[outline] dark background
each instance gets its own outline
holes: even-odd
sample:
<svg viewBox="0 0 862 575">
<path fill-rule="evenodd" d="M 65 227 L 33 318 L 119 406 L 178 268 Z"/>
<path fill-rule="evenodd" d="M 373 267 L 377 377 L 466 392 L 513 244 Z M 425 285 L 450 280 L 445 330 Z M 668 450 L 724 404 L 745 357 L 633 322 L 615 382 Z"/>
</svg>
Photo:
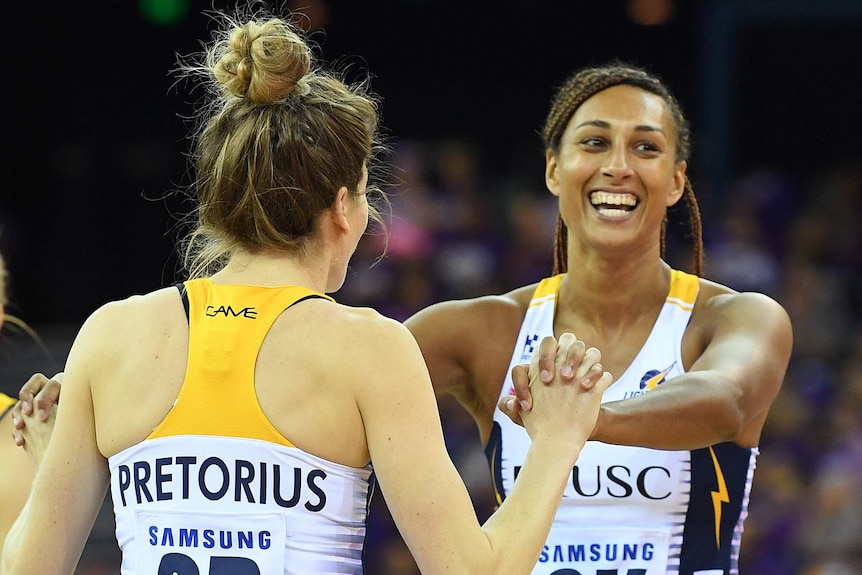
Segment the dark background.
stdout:
<svg viewBox="0 0 862 575">
<path fill-rule="evenodd" d="M 654 4 L 650 0 L 463 2 L 438 0 L 320 1 L 289 4 L 318 15 L 311 20 L 326 27 L 312 34 L 326 60 L 350 63 L 354 73 L 371 72 L 373 89 L 383 97 L 383 120 L 392 141 L 407 138 L 468 137 L 480 145 L 484 170 L 499 175 L 514 170 L 531 173 L 541 185 L 542 153 L 538 134 L 554 87 L 577 67 L 618 57 L 650 67 L 674 88 L 693 124 L 695 147 L 690 172 L 705 213 L 720 203 L 729 179 L 753 166 L 770 165 L 807 179 L 837 162 L 861 157 L 862 115 L 860 109 L 862 3 L 824 0 L 746 1 L 667 0 L 673 12 L 664 25 L 638 26 L 628 15 L 633 6 Z M 169 74 L 177 53 L 190 53 L 208 38 L 206 8 L 229 8 L 233 3 L 188 0 L 187 13 L 172 24 L 158 24 L 145 17 L 138 2 L 14 2 L 7 7 L 3 101 L 3 199 L 0 205 L 0 245 L 11 271 L 11 310 L 34 324 L 79 321 L 105 301 L 156 288 L 176 278 L 177 219 L 190 207 L 172 192 L 189 183 L 185 162 L 187 124 L 179 116 L 190 114 L 196 96 Z"/>
</svg>

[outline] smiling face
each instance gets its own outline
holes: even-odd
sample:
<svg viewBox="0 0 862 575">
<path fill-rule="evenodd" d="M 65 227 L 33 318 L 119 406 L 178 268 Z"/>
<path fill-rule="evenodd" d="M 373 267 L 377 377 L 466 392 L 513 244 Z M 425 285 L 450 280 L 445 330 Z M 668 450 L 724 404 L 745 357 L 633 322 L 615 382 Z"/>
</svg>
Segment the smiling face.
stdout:
<svg viewBox="0 0 862 575">
<path fill-rule="evenodd" d="M 573 114 L 561 138 L 558 152 L 547 152 L 546 182 L 550 191 L 559 197 L 560 213 L 569 231 L 569 241 L 579 242 L 584 246 L 631 249 L 633 245 L 659 246 L 661 225 L 668 207 L 676 203 L 684 192 L 686 163 L 676 161 L 676 130 L 665 103 L 661 97 L 634 86 L 618 85 L 599 92 L 585 101 Z"/>
</svg>

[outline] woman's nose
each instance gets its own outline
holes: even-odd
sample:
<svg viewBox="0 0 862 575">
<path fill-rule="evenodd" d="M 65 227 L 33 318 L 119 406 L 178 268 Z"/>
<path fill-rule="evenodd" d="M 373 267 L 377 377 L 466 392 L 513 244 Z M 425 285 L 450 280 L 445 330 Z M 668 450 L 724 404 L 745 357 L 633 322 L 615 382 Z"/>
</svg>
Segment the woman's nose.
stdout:
<svg viewBox="0 0 862 575">
<path fill-rule="evenodd" d="M 605 162 L 602 168 L 603 174 L 612 178 L 623 178 L 631 174 L 632 171 L 628 159 L 626 151 L 622 146 L 614 146 L 609 151 L 605 158 Z"/>
</svg>

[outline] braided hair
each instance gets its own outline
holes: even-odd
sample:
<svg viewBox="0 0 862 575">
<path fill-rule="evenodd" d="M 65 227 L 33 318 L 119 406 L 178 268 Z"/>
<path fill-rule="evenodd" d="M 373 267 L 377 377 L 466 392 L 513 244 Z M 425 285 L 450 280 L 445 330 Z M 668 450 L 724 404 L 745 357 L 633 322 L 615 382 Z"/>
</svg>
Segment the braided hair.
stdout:
<svg viewBox="0 0 862 575">
<path fill-rule="evenodd" d="M 571 76 L 556 92 L 542 132 L 542 136 L 546 149 L 558 155 L 563 134 L 575 111 L 592 96 L 608 88 L 619 85 L 628 85 L 640 88 L 659 97 L 665 102 L 675 126 L 677 139 L 676 162 L 687 161 L 690 153 L 690 128 L 679 103 L 664 83 L 653 74 L 635 65 L 619 62 L 614 62 L 601 66 L 583 68 Z M 684 195 L 689 212 L 689 222 L 693 243 L 692 256 L 694 273 L 700 277 L 703 272 L 703 242 L 700 212 L 690 180 L 686 175 L 685 180 Z M 554 275 L 567 272 L 567 228 L 560 215 L 558 220 L 554 246 Z M 664 258 L 666 239 L 667 216 L 661 228 L 661 253 Z"/>
</svg>

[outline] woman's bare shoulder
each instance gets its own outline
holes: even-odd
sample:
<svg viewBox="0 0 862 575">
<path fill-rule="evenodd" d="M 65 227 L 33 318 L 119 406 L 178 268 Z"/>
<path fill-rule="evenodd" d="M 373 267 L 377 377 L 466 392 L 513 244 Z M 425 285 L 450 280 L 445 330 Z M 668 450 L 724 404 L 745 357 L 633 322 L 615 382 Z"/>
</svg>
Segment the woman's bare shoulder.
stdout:
<svg viewBox="0 0 862 575">
<path fill-rule="evenodd" d="M 755 333 L 764 330 L 786 331 L 790 329 L 788 314 L 781 304 L 768 295 L 757 292 L 740 292 L 720 283 L 700 278 L 700 291 L 692 314 L 691 327 L 709 338 L 719 329 L 726 327 L 740 331 L 751 331 Z"/>
<path fill-rule="evenodd" d="M 304 316 L 299 320 L 306 323 L 315 332 L 317 337 L 346 346 L 354 346 L 367 349 L 364 353 L 374 352 L 377 348 L 415 344 L 409 332 L 402 323 L 369 307 L 357 307 L 321 300 L 310 300 L 301 304 L 307 307 L 300 312 Z"/>
<path fill-rule="evenodd" d="M 445 301 L 433 304 L 418 312 L 406 321 L 406 325 L 413 331 L 425 331 L 429 329 L 444 329 L 448 331 L 455 329 L 459 331 L 472 330 L 485 334 L 492 329 L 492 333 L 513 325 L 520 325 L 536 286 L 530 284 L 502 294 L 488 295 L 472 298 Z"/>
<path fill-rule="evenodd" d="M 135 294 L 122 299 L 112 300 L 102 305 L 94 311 L 91 316 L 113 318 L 121 317 L 128 314 L 153 312 L 167 305 L 175 306 L 181 303 L 179 290 L 174 285 L 142 294 Z"/>
<path fill-rule="evenodd" d="M 76 338 L 79 347 L 88 342 L 95 344 L 104 352 L 108 352 L 113 348 L 121 350 L 133 342 L 140 344 L 149 338 L 157 338 L 162 335 L 171 335 L 182 332 L 187 333 L 188 322 L 184 312 L 178 290 L 173 286 L 146 293 L 108 302 L 96 309 L 85 321 Z"/>
<path fill-rule="evenodd" d="M 777 301 L 767 294 L 756 292 L 741 292 L 730 287 L 708 279 L 700 278 L 700 290 L 695 307 L 695 313 L 702 311 L 706 314 L 727 311 L 727 308 L 749 308 L 762 309 L 765 313 L 770 310 L 778 311 L 784 309 Z"/>
</svg>

